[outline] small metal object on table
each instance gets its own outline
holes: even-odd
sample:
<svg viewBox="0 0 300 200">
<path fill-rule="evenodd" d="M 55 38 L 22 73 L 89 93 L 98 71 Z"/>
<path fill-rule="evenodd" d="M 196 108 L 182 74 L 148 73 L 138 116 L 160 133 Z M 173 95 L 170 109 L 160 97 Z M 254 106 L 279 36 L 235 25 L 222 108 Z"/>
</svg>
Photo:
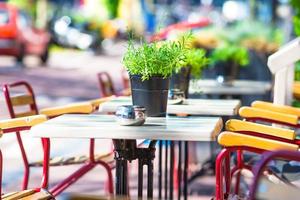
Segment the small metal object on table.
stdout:
<svg viewBox="0 0 300 200">
<path fill-rule="evenodd" d="M 169 100 L 167 108 L 167 113 L 173 115 L 181 114 L 182 116 L 187 115 L 215 116 L 235 116 L 237 113 L 240 106 L 240 100 L 224 100 L 196 99 L 186 99 L 179 103 L 176 101 Z M 180 199 L 182 193 L 185 200 L 188 192 L 187 186 L 188 178 L 187 173 L 188 175 L 188 147 L 189 145 L 187 141 L 183 142 L 183 148 L 182 146 L 182 142 L 178 140 L 178 162 L 178 181 L 178 199 Z M 175 146 L 173 141 L 165 141 L 166 147 L 170 145 L 170 160 L 169 164 L 170 172 L 168 175 L 168 148 L 165 149 L 165 165 L 164 187 L 165 191 L 164 196 L 165 199 L 173 199 L 173 175 L 171 170 L 174 168 L 174 164 L 173 160 L 174 156 L 174 146 Z M 127 105 L 132 104 L 130 97 L 118 97 L 100 105 L 99 110 L 100 113 L 114 113 L 120 105 Z M 159 141 L 159 159 L 158 182 L 158 189 L 159 187 L 158 195 L 159 199 L 162 199 L 162 190 L 163 186 L 162 181 L 163 177 L 162 154 L 163 141 Z M 207 161 L 207 162 L 212 169 L 213 166 L 211 160 Z M 184 159 L 183 162 L 184 167 L 182 172 L 182 155 Z M 199 174 L 204 173 L 201 170 Z M 182 189 L 182 182 L 183 184 L 183 192 Z M 182 153 L 182 148 L 183 150 L 183 156 Z"/>
<path fill-rule="evenodd" d="M 215 117 L 198 117 L 180 118 L 176 117 L 156 118 L 147 118 L 146 122 L 144 126 L 117 126 L 115 120 L 115 116 L 107 115 L 62 115 L 62 116 L 52 119 L 44 123 L 35 126 L 30 130 L 30 134 L 35 137 L 48 138 L 80 138 L 113 139 L 115 146 L 116 159 L 117 163 L 116 174 L 116 195 L 128 195 L 128 188 L 127 161 L 138 159 L 140 163 L 139 166 L 144 165 L 148 165 L 148 197 L 153 197 L 153 192 L 152 188 L 153 180 L 153 167 L 152 162 L 154 158 L 155 147 L 155 142 L 158 140 L 183 141 L 210 141 L 215 140 L 216 135 L 221 131 L 223 124 L 221 118 Z M 136 148 L 136 139 L 148 139 L 152 141 L 146 150 Z M 44 166 L 48 167 L 49 159 L 44 159 Z M 146 160 L 140 159 L 146 155 L 147 159 Z M 45 154 L 49 153 L 50 148 L 46 148 L 47 152 Z M 139 196 L 141 196 L 142 189 L 140 189 Z"/>
</svg>

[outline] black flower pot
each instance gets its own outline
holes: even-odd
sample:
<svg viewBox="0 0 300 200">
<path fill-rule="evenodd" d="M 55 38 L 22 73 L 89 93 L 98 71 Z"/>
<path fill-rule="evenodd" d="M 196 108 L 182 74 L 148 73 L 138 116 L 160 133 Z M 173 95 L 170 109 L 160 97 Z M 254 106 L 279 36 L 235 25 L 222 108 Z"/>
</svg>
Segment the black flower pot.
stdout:
<svg viewBox="0 0 300 200">
<path fill-rule="evenodd" d="M 177 73 L 172 75 L 171 77 L 170 88 L 173 89 L 177 89 L 183 92 L 184 92 L 186 98 L 188 98 L 188 93 L 190 77 L 190 67 L 184 67 Z"/>
<path fill-rule="evenodd" d="M 169 78 L 164 79 L 163 77 L 156 76 L 144 81 L 141 80 L 141 76 L 137 75 L 130 75 L 131 88 L 133 105 L 145 106 L 146 110 L 146 115 L 149 117 L 162 117 L 166 116 L 167 103 L 168 97 L 169 82 Z"/>
<path fill-rule="evenodd" d="M 216 69 L 217 81 L 223 84 L 230 85 L 231 85 L 236 78 L 237 78 L 239 71 L 239 65 L 233 62 L 229 61 L 227 62 L 220 62 L 215 65 Z"/>
</svg>

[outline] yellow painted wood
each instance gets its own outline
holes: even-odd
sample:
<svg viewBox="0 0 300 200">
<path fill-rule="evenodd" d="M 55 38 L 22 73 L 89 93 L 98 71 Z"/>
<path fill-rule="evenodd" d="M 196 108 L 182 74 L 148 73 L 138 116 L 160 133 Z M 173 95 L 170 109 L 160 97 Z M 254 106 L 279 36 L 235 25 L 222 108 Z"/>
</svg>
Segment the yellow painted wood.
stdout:
<svg viewBox="0 0 300 200">
<path fill-rule="evenodd" d="M 59 106 L 40 110 L 40 114 L 43 114 L 48 116 L 49 117 L 53 117 L 58 116 L 64 114 L 69 114 L 73 113 L 80 114 L 89 114 L 93 112 L 93 107 L 91 103 L 89 102 L 86 102 L 82 103 L 75 103 L 63 106 Z"/>
<path fill-rule="evenodd" d="M 35 190 L 29 189 L 30 190 L 25 190 L 23 191 L 10 193 L 6 195 L 3 195 L 2 198 L 4 200 L 47 200 L 54 199 L 50 193 L 44 190 L 39 191 L 41 192 L 36 192 Z"/>
<path fill-rule="evenodd" d="M 264 134 L 265 135 L 269 135 L 290 140 L 294 140 L 296 136 L 296 135 L 295 131 L 287 129 L 269 126 L 250 122 L 233 119 L 226 121 L 226 125 L 225 127 L 227 131 L 237 132 L 242 131 L 247 131 Z"/>
<path fill-rule="evenodd" d="M 6 195 L 3 195 L 2 198 L 4 200 L 18 200 L 24 197 L 34 194 L 36 191 L 32 189 L 27 189 L 29 190 L 25 190 L 23 191 L 10 193 Z"/>
<path fill-rule="evenodd" d="M 274 140 L 266 139 L 261 137 L 257 137 L 233 132 L 226 131 L 221 133 L 218 137 L 218 143 L 223 146 L 226 147 L 242 146 L 247 147 L 252 147 L 264 150 L 272 151 L 277 150 L 286 150 L 297 151 L 298 149 L 298 145 L 292 144 L 287 143 Z"/>
<path fill-rule="evenodd" d="M 293 89 L 293 93 L 294 97 L 298 100 L 300 100 L 300 83 L 298 82 L 296 83 L 294 83 Z"/>
<path fill-rule="evenodd" d="M 25 117 L 35 115 L 37 115 L 36 111 L 26 111 L 28 112 L 24 112 L 16 114 L 15 115 L 16 118 Z"/>
<path fill-rule="evenodd" d="M 254 101 L 251 105 L 251 106 L 256 108 L 265 109 L 271 111 L 282 113 L 296 115 L 299 117 L 300 115 L 300 109 L 298 108 L 293 107 L 284 105 L 278 105 L 270 102 L 260 101 Z M 300 87 L 299 89 L 299 95 L 300 93 Z"/>
<path fill-rule="evenodd" d="M 256 108 L 250 107 L 243 107 L 239 110 L 239 114 L 241 117 L 248 118 L 258 118 L 272 120 L 279 122 L 287 123 L 293 125 L 297 125 L 298 123 L 298 117 L 295 115 L 280 113 L 267 110 L 263 109 Z"/>
<path fill-rule="evenodd" d="M 12 105 L 15 106 L 21 106 L 31 104 L 35 103 L 34 102 L 33 97 L 30 95 L 23 94 L 21 95 L 17 95 L 10 98 L 11 100 Z"/>
<path fill-rule="evenodd" d="M 47 120 L 47 116 L 43 115 L 36 115 L 32 116 L 24 117 L 21 118 L 17 118 L 5 120 L 1 120 L 0 123 L 0 129 L 5 130 L 3 129 L 14 128 L 21 127 L 25 127 L 29 126 L 30 127 L 35 125 L 46 121 Z"/>
<path fill-rule="evenodd" d="M 113 99 L 114 98 L 115 98 L 114 94 L 113 96 L 101 98 L 95 99 L 89 101 L 93 106 L 95 108 L 99 107 L 99 105 L 103 103 Z"/>
</svg>

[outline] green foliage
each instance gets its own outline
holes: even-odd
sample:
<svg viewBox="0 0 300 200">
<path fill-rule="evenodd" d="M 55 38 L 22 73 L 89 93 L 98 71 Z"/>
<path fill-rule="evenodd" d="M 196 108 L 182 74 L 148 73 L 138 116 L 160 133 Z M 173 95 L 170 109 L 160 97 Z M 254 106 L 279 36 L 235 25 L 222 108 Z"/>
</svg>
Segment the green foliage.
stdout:
<svg viewBox="0 0 300 200">
<path fill-rule="evenodd" d="M 206 56 L 206 51 L 202 49 L 190 49 L 187 51 L 186 58 L 186 65 L 189 66 L 190 66 L 192 75 L 197 78 L 201 77 L 202 71 L 205 67 L 207 67 L 210 61 Z"/>
<path fill-rule="evenodd" d="M 295 32 L 299 37 L 300 35 L 300 1 L 298 0 L 290 0 L 290 2 L 292 6 L 294 9 L 294 14 L 295 14 L 293 18 L 294 28 Z"/>
<path fill-rule="evenodd" d="M 268 25 L 258 21 L 249 20 L 245 20 L 245 21 L 238 22 L 221 30 L 218 31 L 218 33 L 219 37 L 225 41 L 232 43 L 239 44 L 240 44 L 246 39 L 256 38 L 260 38 L 268 42 L 273 42 L 279 44 L 283 43 L 284 36 L 282 30 L 279 29 L 274 26 L 268 24 Z"/>
<path fill-rule="evenodd" d="M 299 61 L 295 63 L 295 79 L 294 77 L 295 81 L 300 81 L 300 62 Z"/>
<path fill-rule="evenodd" d="M 176 41 L 165 41 L 161 42 L 147 43 L 143 41 L 139 47 L 137 47 L 134 45 L 132 40 L 129 40 L 127 51 L 123 57 L 123 63 L 128 72 L 132 75 L 141 75 L 141 80 L 147 80 L 153 76 L 161 76 L 165 78 L 170 77 L 174 71 L 179 71 L 180 68 L 185 65 L 186 60 L 186 56 L 188 48 L 187 45 L 187 41 L 189 36 L 183 36 L 180 40 Z"/>
<path fill-rule="evenodd" d="M 211 59 L 213 63 L 222 62 L 233 62 L 236 64 L 237 64 L 242 67 L 243 66 L 245 66 L 249 64 L 249 56 L 248 52 L 246 48 L 231 44 L 227 43 L 223 44 L 218 47 L 212 52 Z"/>
</svg>

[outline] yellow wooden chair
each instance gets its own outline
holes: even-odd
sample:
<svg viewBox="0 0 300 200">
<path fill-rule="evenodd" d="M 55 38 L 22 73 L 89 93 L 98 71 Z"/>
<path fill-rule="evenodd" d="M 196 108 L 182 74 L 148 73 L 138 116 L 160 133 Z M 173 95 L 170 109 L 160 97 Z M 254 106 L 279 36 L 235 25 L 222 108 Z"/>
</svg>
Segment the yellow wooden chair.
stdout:
<svg viewBox="0 0 300 200">
<path fill-rule="evenodd" d="M 0 121 L 0 135 L 12 133 L 16 131 L 23 131 L 28 130 L 33 126 L 37 124 L 41 123 L 47 120 L 47 117 L 44 115 L 37 115 L 35 116 L 25 117 L 12 119 L 8 120 L 4 120 Z M 10 193 L 2 195 L 1 189 L 2 181 L 2 161 L 3 163 L 1 149 L 0 152 L 0 192 L 1 196 L 0 199 L 5 200 L 15 200 L 19 199 L 26 200 L 38 200 L 36 199 L 51 200 L 55 198 L 47 191 L 45 189 L 39 188 L 32 189 L 15 192 Z M 44 175 L 48 173 L 49 172 L 45 171 L 43 173 Z"/>
<path fill-rule="evenodd" d="M 237 174 L 235 194 L 238 194 L 240 177 L 240 170 L 245 169 L 252 170 L 252 166 L 244 162 L 243 156 L 243 151 L 249 151 L 261 154 L 264 151 L 271 151 L 281 149 L 295 151 L 299 150 L 300 140 L 296 138 L 296 133 L 294 129 L 299 127 L 298 122 L 300 114 L 300 109 L 288 106 L 276 105 L 272 103 L 260 101 L 256 101 L 252 103 L 252 107 L 242 107 L 239 111 L 240 116 L 245 118 L 248 121 L 234 120 L 228 120 L 225 127 L 227 132 L 224 132 L 219 135 L 218 140 L 219 144 L 230 150 L 224 150 L 226 153 L 220 153 L 218 158 L 227 160 L 225 165 L 230 166 L 228 159 L 231 152 L 237 152 L 237 163 L 234 168 L 227 171 L 225 176 L 230 178 L 226 178 L 226 190 L 225 194 L 229 195 L 230 185 L 230 180 L 233 174 Z M 218 175 L 217 179 L 223 176 L 223 174 L 219 175 L 222 161 L 217 160 L 217 164 L 216 171 Z M 288 128 L 283 128 L 268 126 L 273 123 L 281 124 L 290 127 Z M 255 122 L 260 122 L 261 121 L 265 124 L 252 123 Z M 220 198 L 222 192 L 218 194 Z M 270 124 L 266 126 L 266 122 Z"/>
<path fill-rule="evenodd" d="M 299 151 L 299 145 L 294 143 L 293 139 L 296 134 L 291 130 L 287 130 L 280 128 L 274 127 L 237 120 L 229 120 L 226 125 L 226 129 L 231 131 L 225 131 L 219 134 L 218 139 L 218 143 L 223 147 L 222 151 L 218 155 L 216 162 L 216 200 L 222 200 L 228 198 L 231 193 L 231 183 L 233 175 L 237 174 L 235 190 L 232 194 L 239 195 L 239 189 L 240 173 L 242 169 L 253 170 L 252 166 L 247 164 L 243 162 L 243 157 L 242 151 L 246 151 L 261 154 L 267 151 L 284 150 L 295 151 L 295 152 Z M 237 163 L 231 167 L 230 160 L 231 154 L 235 153 L 238 152 L 237 157 Z M 225 193 L 223 190 L 224 185 L 222 180 L 225 180 Z M 272 139 L 272 137 L 281 139 Z M 278 136 L 282 134 L 284 136 Z"/>
</svg>

